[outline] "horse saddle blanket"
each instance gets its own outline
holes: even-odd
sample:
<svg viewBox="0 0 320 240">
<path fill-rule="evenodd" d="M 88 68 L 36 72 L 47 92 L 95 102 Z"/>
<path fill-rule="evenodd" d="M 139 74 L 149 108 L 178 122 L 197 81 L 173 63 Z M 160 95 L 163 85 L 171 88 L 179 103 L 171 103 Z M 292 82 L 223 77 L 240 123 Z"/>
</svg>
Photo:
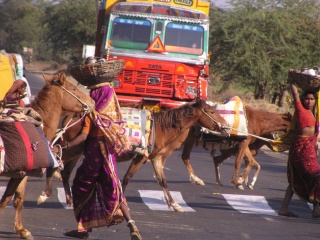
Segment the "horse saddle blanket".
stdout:
<svg viewBox="0 0 320 240">
<path fill-rule="evenodd" d="M 241 136 L 246 137 L 248 134 L 248 127 L 247 120 L 246 118 L 244 105 L 242 101 L 238 96 L 234 96 L 225 100 L 222 104 L 215 104 L 210 102 L 206 102 L 209 104 L 214 107 L 219 114 L 226 120 L 230 128 L 229 132 L 228 132 L 230 136 Z M 202 132 L 215 134 L 215 132 L 211 132 L 211 131 L 207 129 L 203 129 L 205 130 Z M 218 135 L 222 133 L 217 133 Z"/>
<path fill-rule="evenodd" d="M 22 121 L 4 122 L 0 121 L 0 174 L 3 172 L 31 171 L 31 170 L 50 167 L 57 166 L 57 162 L 50 149 L 49 144 L 41 128 L 37 127 L 32 123 L 27 121 Z"/>
<path fill-rule="evenodd" d="M 135 149 L 147 149 L 149 144 L 149 139 L 151 131 L 152 125 L 152 116 L 150 111 L 145 109 L 139 109 L 127 107 L 121 107 L 121 111 L 123 120 L 125 123 L 125 127 L 127 136 L 134 150 Z"/>
</svg>

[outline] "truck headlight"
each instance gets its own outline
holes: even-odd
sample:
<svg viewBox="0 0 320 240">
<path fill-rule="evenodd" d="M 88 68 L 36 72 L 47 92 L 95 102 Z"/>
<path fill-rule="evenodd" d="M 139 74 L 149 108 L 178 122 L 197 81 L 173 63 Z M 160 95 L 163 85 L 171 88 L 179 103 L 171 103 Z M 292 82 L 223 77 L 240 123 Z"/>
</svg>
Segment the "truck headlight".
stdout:
<svg viewBox="0 0 320 240">
<path fill-rule="evenodd" d="M 192 95 L 197 96 L 197 91 L 198 93 L 197 87 L 193 86 L 187 86 L 186 89 L 186 91 L 185 91 L 187 95 Z"/>
<path fill-rule="evenodd" d="M 120 87 L 120 81 L 116 79 L 114 80 L 113 81 L 113 85 L 116 89 L 116 87 Z"/>
</svg>

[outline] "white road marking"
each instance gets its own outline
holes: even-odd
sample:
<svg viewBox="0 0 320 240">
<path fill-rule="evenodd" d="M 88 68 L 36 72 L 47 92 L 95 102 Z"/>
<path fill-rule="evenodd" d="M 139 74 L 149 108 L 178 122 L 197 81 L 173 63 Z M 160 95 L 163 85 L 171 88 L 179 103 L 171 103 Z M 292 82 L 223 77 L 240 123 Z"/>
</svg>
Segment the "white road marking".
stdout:
<svg viewBox="0 0 320 240">
<path fill-rule="evenodd" d="M 166 211 L 175 211 L 171 209 L 170 209 L 166 203 L 164 197 L 163 191 L 145 190 L 139 190 L 140 195 L 143 201 L 151 210 Z M 171 195 L 175 202 L 179 204 L 186 212 L 195 212 L 195 210 L 188 206 L 183 199 L 183 198 L 180 192 L 176 191 L 170 191 Z"/>
<path fill-rule="evenodd" d="M 1 199 L 5 191 L 6 187 L 7 186 L 0 186 L 0 197 Z M 13 201 L 12 199 L 6 207 L 13 207 Z"/>
<path fill-rule="evenodd" d="M 66 197 L 65 193 L 64 188 L 57 188 L 58 194 L 57 193 L 58 197 L 58 198 L 60 202 L 66 210 L 67 209 L 73 209 L 73 207 L 72 206 L 68 206 L 66 202 Z"/>
<path fill-rule="evenodd" d="M 227 200 L 228 204 L 234 208 L 236 210 L 242 212 L 240 213 L 255 214 L 261 214 L 275 216 L 279 215 L 274 211 L 274 210 L 270 208 L 266 199 L 262 196 L 245 195 L 227 194 L 222 194 L 223 197 Z"/>
</svg>

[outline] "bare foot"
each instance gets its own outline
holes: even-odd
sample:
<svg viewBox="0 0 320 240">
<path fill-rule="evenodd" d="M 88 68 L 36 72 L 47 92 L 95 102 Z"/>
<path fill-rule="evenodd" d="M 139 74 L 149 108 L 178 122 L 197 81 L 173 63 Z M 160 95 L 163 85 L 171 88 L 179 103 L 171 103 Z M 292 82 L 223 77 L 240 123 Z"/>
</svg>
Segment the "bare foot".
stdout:
<svg viewBox="0 0 320 240">
<path fill-rule="evenodd" d="M 286 210 L 279 210 L 278 213 L 279 216 L 293 217 L 297 217 L 299 216 L 294 213 L 290 211 Z"/>
</svg>

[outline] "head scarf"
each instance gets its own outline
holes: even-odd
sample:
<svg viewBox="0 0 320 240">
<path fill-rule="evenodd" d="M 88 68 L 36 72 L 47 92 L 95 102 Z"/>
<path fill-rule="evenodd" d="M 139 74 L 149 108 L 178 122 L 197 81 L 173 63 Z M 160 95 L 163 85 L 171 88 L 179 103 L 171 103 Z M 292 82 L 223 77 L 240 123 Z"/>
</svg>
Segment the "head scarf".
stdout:
<svg viewBox="0 0 320 240">
<path fill-rule="evenodd" d="M 23 80 L 16 80 L 11 87 L 7 92 L 5 96 L 5 100 L 8 96 L 9 97 L 15 93 L 21 86 L 24 82 Z"/>
</svg>

